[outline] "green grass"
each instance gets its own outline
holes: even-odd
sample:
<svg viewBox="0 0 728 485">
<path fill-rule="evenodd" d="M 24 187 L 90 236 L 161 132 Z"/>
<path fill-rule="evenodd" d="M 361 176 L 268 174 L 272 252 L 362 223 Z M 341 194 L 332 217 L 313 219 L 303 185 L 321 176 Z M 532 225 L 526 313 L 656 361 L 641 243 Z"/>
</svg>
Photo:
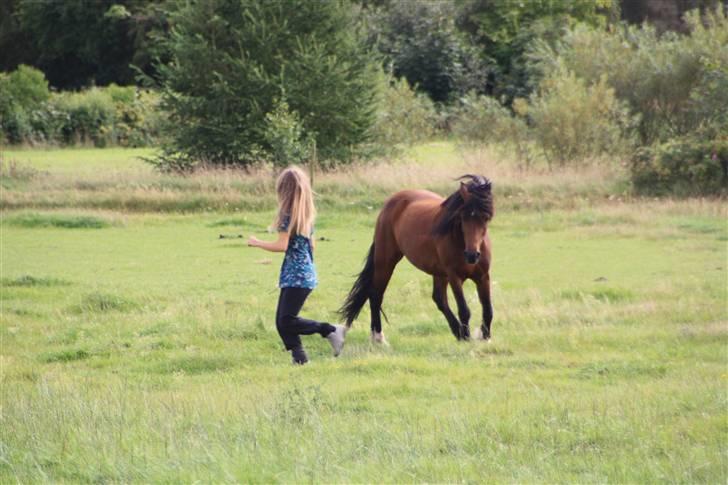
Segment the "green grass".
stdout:
<svg viewBox="0 0 728 485">
<path fill-rule="evenodd" d="M 5 222 L 10 225 L 18 226 L 27 228 L 50 227 L 55 227 L 71 229 L 99 229 L 110 226 L 109 222 L 100 217 L 84 215 L 50 214 L 26 213 L 21 213 L 6 218 Z"/>
<path fill-rule="evenodd" d="M 273 214 L 267 211 L 178 215 L 65 212 L 35 212 L 41 220 L 93 219 L 125 221 L 93 230 L 15 223 L 23 213 L 4 213 L 2 225 L 2 321 L 0 482 L 518 482 L 661 482 L 724 483 L 727 477 L 726 352 L 728 325 L 726 310 L 726 253 L 724 207 L 697 201 L 637 201 L 601 203 L 547 211 L 501 209 L 492 224 L 494 317 L 492 342 L 456 343 L 430 299 L 431 279 L 404 262 L 399 265 L 385 299 L 389 349 L 369 344 L 366 310 L 350 333 L 343 355 L 334 359 L 324 339 L 305 337 L 312 364 L 293 368 L 275 330 L 276 279 L 281 256 L 246 247 L 244 240 L 219 239 L 220 232 L 264 236 Z M 375 210 L 322 209 L 318 223 L 317 264 L 321 283 L 302 311 L 308 317 L 332 321 L 371 243 Z M 468 283 L 466 295 L 475 316 L 479 314 L 475 289 Z"/>
<path fill-rule="evenodd" d="M 246 247 L 245 237 L 264 236 L 273 216 L 272 174 L 262 169 L 249 174 L 210 171 L 187 177 L 157 174 L 136 158 L 150 150 L 4 150 L 3 159 L 17 163 L 0 178 L 0 483 L 19 482 L 514 482 L 518 483 L 653 482 L 725 483 L 728 478 L 728 393 L 727 223 L 725 201 L 632 199 L 624 190 L 624 174 L 596 167 L 552 173 L 524 173 L 486 151 L 467 152 L 443 141 L 415 147 L 402 159 L 318 175 L 317 266 L 321 283 L 304 307 L 303 315 L 332 322 L 368 250 L 378 208 L 386 195 L 401 187 L 424 187 L 446 194 L 460 173 L 481 172 L 494 178 L 497 214 L 492 224 L 494 321 L 492 342 L 457 343 L 430 299 L 432 279 L 402 261 L 385 296 L 389 349 L 369 344 L 366 309 L 349 334 L 343 355 L 334 359 L 324 339 L 304 338 L 312 363 L 302 368 L 291 366 L 273 323 L 281 256 Z M 466 284 L 475 327 L 480 312 L 474 287 Z"/>
<path fill-rule="evenodd" d="M 37 149 L 4 149 L 0 146 L 0 156 L 7 163 L 11 162 L 37 170 L 54 173 L 92 174 L 93 173 L 113 171 L 142 171 L 148 173 L 152 171 L 151 165 L 144 162 L 141 158 L 153 156 L 155 150 L 151 148 L 109 148 L 101 150 L 94 148 L 52 148 L 43 150 Z"/>
</svg>

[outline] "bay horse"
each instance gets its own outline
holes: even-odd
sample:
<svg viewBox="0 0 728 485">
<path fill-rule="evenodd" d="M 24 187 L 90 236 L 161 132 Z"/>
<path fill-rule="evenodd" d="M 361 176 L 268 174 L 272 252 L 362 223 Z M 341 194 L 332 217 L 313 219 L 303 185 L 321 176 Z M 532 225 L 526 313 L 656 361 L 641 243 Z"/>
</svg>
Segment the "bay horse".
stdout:
<svg viewBox="0 0 728 485">
<path fill-rule="evenodd" d="M 490 291 L 491 244 L 488 233 L 488 225 L 494 214 L 491 181 L 481 176 L 468 174 L 456 179 L 460 182 L 460 188 L 444 200 L 440 195 L 424 190 L 405 190 L 396 193 L 387 200 L 377 219 L 374 238 L 364 265 L 339 312 L 350 328 L 368 299 L 371 311 L 371 337 L 374 342 L 385 343 L 381 322 L 383 296 L 395 268 L 404 255 L 417 269 L 433 276 L 433 300 L 446 319 L 454 336 L 459 340 L 468 340 L 470 336 L 469 322 L 471 314 L 463 293 L 463 282 L 469 279 L 475 282 L 482 307 L 482 337 L 489 340 L 493 314 Z M 458 310 L 459 320 L 452 312 L 448 304 L 447 285 L 452 288 Z"/>
</svg>

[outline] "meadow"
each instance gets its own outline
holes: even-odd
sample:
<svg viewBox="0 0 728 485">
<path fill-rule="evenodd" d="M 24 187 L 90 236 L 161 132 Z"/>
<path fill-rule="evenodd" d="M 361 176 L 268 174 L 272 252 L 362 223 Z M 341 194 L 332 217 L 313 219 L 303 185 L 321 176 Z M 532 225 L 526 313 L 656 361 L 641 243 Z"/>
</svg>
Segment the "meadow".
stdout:
<svg viewBox="0 0 728 485">
<path fill-rule="evenodd" d="M 371 243 L 377 209 L 388 193 L 401 187 L 426 187 L 444 194 L 457 188 L 452 178 L 470 170 L 490 176 L 495 182 L 496 214 L 489 231 L 494 244 L 492 341 L 456 342 L 431 299 L 431 278 L 400 262 L 385 298 L 387 348 L 370 344 L 367 310 L 353 326 L 341 357 L 332 358 L 327 341 L 313 336 L 305 340 L 311 364 L 295 368 L 282 348 L 273 320 L 281 256 L 246 247 L 246 236 L 266 237 L 274 206 L 270 168 L 247 174 L 213 170 L 189 177 L 153 173 L 130 152 L 4 152 L 0 199 L 0 307 L 0 482 L 311 482 L 724 483 L 728 477 L 728 392 L 727 226 L 725 201 L 714 199 L 651 199 L 630 197 L 622 174 L 595 166 L 558 172 L 522 171 L 488 151 L 462 151 L 445 142 L 415 148 L 398 160 L 315 175 L 319 206 L 316 253 L 320 284 L 304 307 L 304 315 L 333 322 Z M 473 285 L 465 288 L 474 316 L 480 313 Z"/>
</svg>

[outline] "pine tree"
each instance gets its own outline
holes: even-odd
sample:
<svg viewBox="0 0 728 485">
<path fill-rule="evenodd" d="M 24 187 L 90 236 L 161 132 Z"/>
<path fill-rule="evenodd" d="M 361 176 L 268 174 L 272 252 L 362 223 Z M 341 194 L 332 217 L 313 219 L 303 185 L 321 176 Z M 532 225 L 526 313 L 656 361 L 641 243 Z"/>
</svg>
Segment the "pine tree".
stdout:
<svg viewBox="0 0 728 485">
<path fill-rule="evenodd" d="M 349 4 L 339 1 L 281 0 L 203 0 L 182 6 L 173 16 L 169 45 L 174 61 L 160 67 L 164 90 L 164 106 L 170 116 L 171 142 L 165 151 L 167 158 L 176 160 L 185 166 L 201 161 L 208 163 L 247 165 L 259 159 L 262 153 L 271 152 L 266 115 L 274 111 L 277 103 L 284 102 L 302 125 L 305 138 L 315 140 L 319 153 L 325 157 L 335 157 L 338 150 L 349 151 L 351 146 L 364 142 L 374 118 L 373 110 L 377 75 L 377 68 L 372 56 L 362 45 Z"/>
</svg>

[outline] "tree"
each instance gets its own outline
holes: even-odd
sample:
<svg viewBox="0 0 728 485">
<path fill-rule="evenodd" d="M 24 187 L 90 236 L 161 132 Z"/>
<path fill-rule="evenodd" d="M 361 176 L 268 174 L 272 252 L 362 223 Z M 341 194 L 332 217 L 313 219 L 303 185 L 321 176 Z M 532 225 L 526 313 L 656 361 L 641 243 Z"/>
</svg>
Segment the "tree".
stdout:
<svg viewBox="0 0 728 485">
<path fill-rule="evenodd" d="M 136 73 L 132 63 L 150 75 L 153 58 L 161 55 L 149 34 L 155 31 L 165 31 L 166 21 L 161 3 L 148 0 L 71 0 L 58 1 L 9 0 L 8 4 L 0 9 L 3 19 L 0 24 L 0 69 L 11 71 L 23 62 L 43 70 L 52 86 L 60 88 L 76 88 L 114 83 L 125 85 L 134 84 Z"/>
<path fill-rule="evenodd" d="M 514 1 L 492 0 L 461 0 L 460 5 L 457 26 L 470 35 L 474 42 L 482 48 L 483 53 L 494 65 L 489 78 L 488 92 L 499 97 L 505 97 L 509 102 L 516 97 L 526 97 L 538 83 L 531 80 L 527 67 L 526 55 L 529 45 L 537 38 L 551 43 L 559 38 L 565 29 L 579 22 L 604 27 L 608 20 L 616 20 L 618 6 L 615 0 L 524 0 Z"/>
<path fill-rule="evenodd" d="M 368 8 L 366 17 L 369 28 L 369 43 L 377 48 L 391 64 L 394 76 L 406 78 L 409 84 L 427 93 L 434 102 L 446 102 L 471 90 L 481 92 L 486 88 L 487 66 L 481 59 L 477 51 L 458 30 L 455 25 L 455 8 L 452 2 L 393 1 L 379 6 L 375 4 Z"/>
<path fill-rule="evenodd" d="M 173 61 L 158 67 L 163 81 L 164 98 L 163 107 L 169 112 L 172 140 L 163 158 L 186 167 L 200 160 L 216 164 L 248 164 L 260 158 L 262 152 L 271 152 L 270 136 L 266 136 L 267 116 L 282 102 L 303 128 L 302 138 L 315 139 L 320 155 L 333 158 L 338 150 L 349 152 L 350 147 L 365 141 L 374 116 L 373 110 L 378 68 L 371 54 L 362 45 L 349 4 L 339 1 L 313 2 L 306 0 L 201 0 L 184 6 L 172 15 L 172 28 L 168 44 Z"/>
</svg>

